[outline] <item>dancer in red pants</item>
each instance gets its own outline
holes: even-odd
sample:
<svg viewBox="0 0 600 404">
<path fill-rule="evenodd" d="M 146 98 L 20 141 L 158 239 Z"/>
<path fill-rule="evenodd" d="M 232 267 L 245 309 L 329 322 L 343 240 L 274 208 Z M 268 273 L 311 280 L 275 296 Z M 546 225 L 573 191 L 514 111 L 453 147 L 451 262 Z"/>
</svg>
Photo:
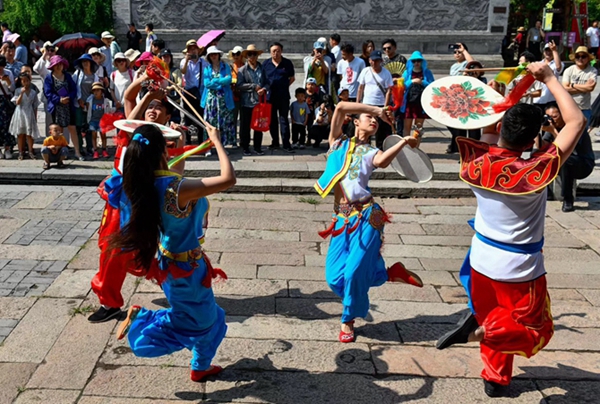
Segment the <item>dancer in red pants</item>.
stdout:
<svg viewBox="0 0 600 404">
<path fill-rule="evenodd" d="M 541 110 L 531 105 L 519 104 L 506 111 L 500 127 L 500 137 L 496 146 L 465 138 L 457 138 L 461 161 L 460 178 L 471 186 L 478 204 L 474 225 L 475 233 L 471 246 L 469 260 L 471 268 L 471 298 L 478 327 L 463 340 L 455 339 L 448 344 L 472 341 L 480 341 L 485 393 L 492 398 L 506 395 L 511 381 L 514 355 L 533 356 L 548 344 L 554 332 L 546 283 L 544 262 L 542 254 L 547 187 L 555 178 L 561 165 L 573 151 L 585 126 L 585 118 L 569 94 L 558 81 L 548 66 L 543 63 L 533 63 L 528 66 L 529 73 L 545 84 L 556 99 L 566 124 L 553 143 L 533 154 L 528 160 L 521 157 L 522 152 L 531 147 L 540 130 L 543 119 Z"/>
<path fill-rule="evenodd" d="M 111 174 L 100 186 L 98 190 L 100 195 L 106 202 L 100 227 L 98 245 L 101 251 L 99 262 L 99 270 L 91 282 L 92 289 L 99 299 L 101 307 L 88 318 L 89 322 L 97 323 L 107 321 L 120 315 L 124 303 L 121 291 L 127 272 L 139 277 L 142 272 L 132 264 L 134 261 L 131 254 L 108 250 L 108 244 L 111 236 L 120 231 L 122 225 L 126 223 L 129 212 L 121 212 L 120 204 L 122 181 L 123 159 L 132 134 L 121 131 L 116 138 L 117 147 L 113 170 Z M 141 83 L 149 78 L 144 74 L 130 85 L 125 94 L 125 110 L 129 119 L 138 119 L 143 111 L 145 121 L 157 123 L 164 125 L 170 121 L 173 108 L 164 97 L 166 93 L 164 89 L 152 89 L 136 104 L 136 98 L 141 88 Z"/>
</svg>

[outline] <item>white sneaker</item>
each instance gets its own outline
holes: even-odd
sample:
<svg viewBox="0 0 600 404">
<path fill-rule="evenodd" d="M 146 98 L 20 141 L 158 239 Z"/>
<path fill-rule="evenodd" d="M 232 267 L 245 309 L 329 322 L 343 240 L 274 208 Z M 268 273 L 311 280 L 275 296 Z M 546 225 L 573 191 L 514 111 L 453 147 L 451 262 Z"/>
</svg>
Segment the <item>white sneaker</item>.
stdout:
<svg viewBox="0 0 600 404">
<path fill-rule="evenodd" d="M 292 143 L 292 148 L 294 149 L 298 149 L 300 147 L 299 143 L 294 143 L 293 145 Z"/>
<path fill-rule="evenodd" d="M 13 157 L 13 155 L 11 151 L 10 150 L 6 150 L 5 149 L 4 154 L 5 159 L 12 159 Z"/>
<path fill-rule="evenodd" d="M 210 150 L 204 155 L 207 157 L 213 156 L 212 155 L 212 150 Z"/>
</svg>

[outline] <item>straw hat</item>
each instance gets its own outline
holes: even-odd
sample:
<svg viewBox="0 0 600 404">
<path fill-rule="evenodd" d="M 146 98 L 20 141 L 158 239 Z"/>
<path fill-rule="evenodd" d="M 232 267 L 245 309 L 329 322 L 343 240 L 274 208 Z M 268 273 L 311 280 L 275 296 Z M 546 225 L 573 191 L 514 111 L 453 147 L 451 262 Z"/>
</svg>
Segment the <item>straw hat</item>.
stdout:
<svg viewBox="0 0 600 404">
<path fill-rule="evenodd" d="M 240 46 L 235 46 L 233 49 L 228 52 L 229 59 L 233 60 L 233 54 L 236 53 L 241 53 L 245 50 Z"/>
<path fill-rule="evenodd" d="M 101 82 L 94 82 L 92 86 L 92 91 L 96 90 L 100 90 L 104 91 L 105 88 L 104 87 Z"/>
<path fill-rule="evenodd" d="M 100 54 L 101 58 L 101 64 L 104 64 L 106 57 L 97 47 L 93 47 L 88 50 L 88 54 L 93 56 L 95 54 Z"/>
<path fill-rule="evenodd" d="M 262 53 L 265 53 L 261 50 L 257 49 L 255 45 L 253 44 L 251 44 L 247 46 L 247 47 L 242 53 L 242 57 L 247 58 L 248 51 L 249 52 L 254 52 L 258 54 L 259 57 Z"/>
<path fill-rule="evenodd" d="M 194 46 L 198 47 L 196 40 L 192 39 L 191 39 L 186 42 L 186 46 L 184 50 L 182 50 L 182 53 L 186 54 L 190 46 Z"/>
<path fill-rule="evenodd" d="M 518 28 L 517 31 L 518 32 L 527 32 L 527 29 L 524 27 L 522 26 Z"/>
<path fill-rule="evenodd" d="M 137 50 L 132 49 L 128 49 L 128 50 L 124 52 L 124 56 L 128 59 L 130 63 L 132 63 L 140 56 L 141 52 Z"/>
<path fill-rule="evenodd" d="M 574 61 L 577 54 L 582 53 L 583 53 L 587 54 L 590 61 L 595 58 L 590 52 L 589 54 L 588 48 L 585 46 L 579 46 L 574 53 L 573 53 L 569 55 L 569 59 L 572 61 Z"/>
</svg>

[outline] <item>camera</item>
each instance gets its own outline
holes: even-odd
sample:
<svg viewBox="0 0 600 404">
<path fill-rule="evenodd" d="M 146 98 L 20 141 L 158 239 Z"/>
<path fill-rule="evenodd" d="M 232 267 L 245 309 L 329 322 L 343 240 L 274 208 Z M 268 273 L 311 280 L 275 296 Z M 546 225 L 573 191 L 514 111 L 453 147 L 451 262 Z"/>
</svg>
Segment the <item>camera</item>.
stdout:
<svg viewBox="0 0 600 404">
<path fill-rule="evenodd" d="M 194 54 L 190 54 L 190 59 L 192 60 L 196 60 L 198 59 L 198 55 Z"/>
<path fill-rule="evenodd" d="M 553 119 L 549 116 L 548 115 L 544 115 L 543 120 L 542 126 L 549 126 L 554 123 Z"/>
<path fill-rule="evenodd" d="M 460 48 L 460 45 L 458 44 L 449 44 L 448 47 L 448 51 L 452 52 Z"/>
</svg>

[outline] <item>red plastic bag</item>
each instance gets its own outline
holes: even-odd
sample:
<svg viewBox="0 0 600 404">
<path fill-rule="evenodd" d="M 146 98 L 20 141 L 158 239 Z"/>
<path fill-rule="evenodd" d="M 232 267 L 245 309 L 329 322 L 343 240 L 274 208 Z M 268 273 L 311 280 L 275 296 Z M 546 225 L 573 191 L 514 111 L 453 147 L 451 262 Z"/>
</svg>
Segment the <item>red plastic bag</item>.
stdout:
<svg viewBox="0 0 600 404">
<path fill-rule="evenodd" d="M 271 104 L 266 102 L 266 95 L 262 95 L 258 104 L 253 108 L 250 128 L 255 131 L 264 132 L 269 131 L 270 124 L 271 120 Z"/>
</svg>

